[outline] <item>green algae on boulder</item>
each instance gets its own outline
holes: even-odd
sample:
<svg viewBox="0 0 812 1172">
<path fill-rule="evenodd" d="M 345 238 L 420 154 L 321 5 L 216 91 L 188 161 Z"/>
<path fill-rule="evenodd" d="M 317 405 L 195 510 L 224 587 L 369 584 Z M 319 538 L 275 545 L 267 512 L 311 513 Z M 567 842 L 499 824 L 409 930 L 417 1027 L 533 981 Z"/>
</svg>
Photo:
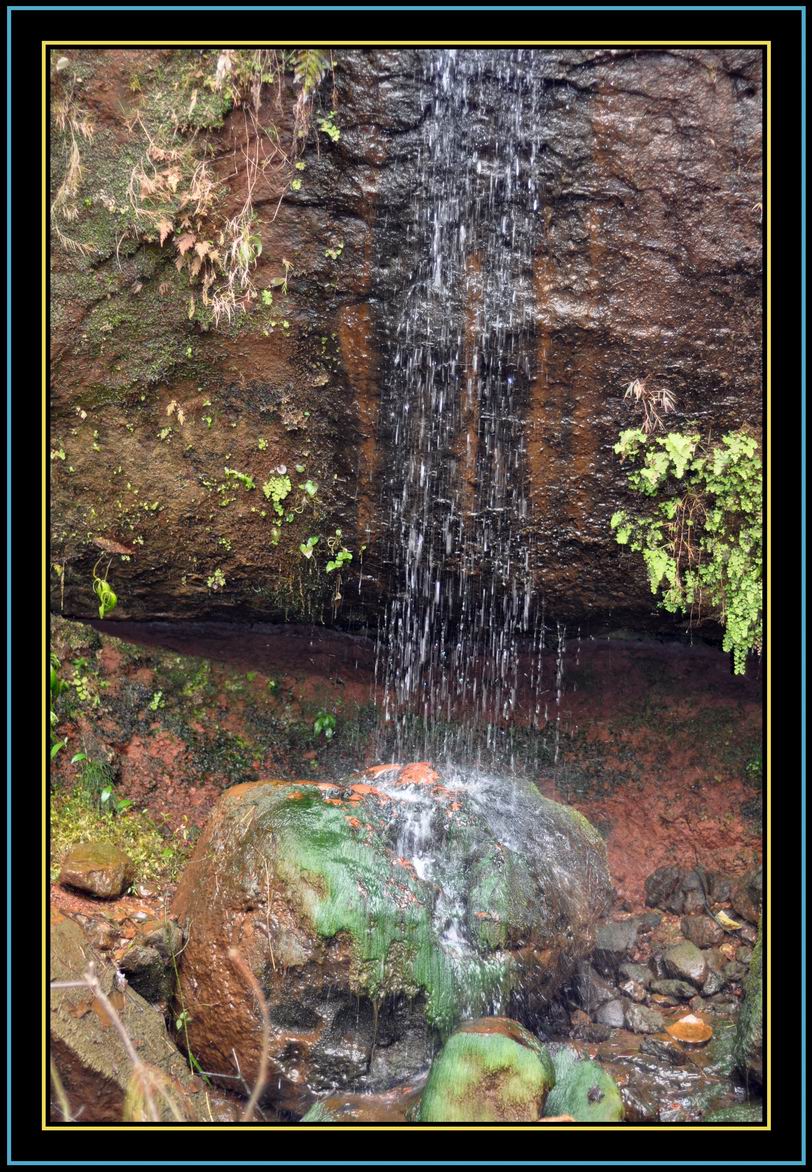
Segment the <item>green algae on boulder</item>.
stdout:
<svg viewBox="0 0 812 1172">
<path fill-rule="evenodd" d="M 748 1081 L 761 1087 L 763 1074 L 763 1038 L 762 1015 L 763 1010 L 762 939 L 762 925 L 759 919 L 757 938 L 750 963 L 749 971 L 745 984 L 745 993 L 737 1023 L 735 1049 L 737 1065 Z"/>
<path fill-rule="evenodd" d="M 570 1115 L 580 1122 L 622 1122 L 624 1111 L 620 1091 L 613 1078 L 597 1064 L 589 1060 L 579 1059 L 577 1052 L 567 1046 L 553 1055 L 552 1060 L 555 1072 L 555 1084 L 547 1100 L 545 1115 Z"/>
<path fill-rule="evenodd" d="M 284 1109 L 304 1113 L 318 1095 L 338 1089 L 376 1091 L 409 1079 L 427 1066 L 436 1043 L 463 1018 L 508 1011 L 531 1024 L 591 946 L 594 923 L 604 911 L 609 891 L 605 857 L 564 807 L 544 799 L 531 784 L 465 775 L 438 775 L 427 766 L 380 766 L 339 784 L 267 782 L 235 787 L 221 797 L 180 884 L 174 910 L 190 935 L 180 959 L 181 991 L 190 1016 L 189 1042 L 205 1069 L 230 1073 L 236 1052 L 243 1075 L 250 1080 L 258 1064 L 259 1018 L 253 997 L 228 959 L 228 948 L 236 946 L 264 989 L 274 1031 L 268 1098 Z"/>
<path fill-rule="evenodd" d="M 485 1018 L 464 1025 L 450 1037 L 433 1063 L 417 1114 L 419 1122 L 536 1122 L 540 1117 L 555 1077 L 552 1061 L 543 1045 L 517 1022 L 502 1018 Z"/>
</svg>

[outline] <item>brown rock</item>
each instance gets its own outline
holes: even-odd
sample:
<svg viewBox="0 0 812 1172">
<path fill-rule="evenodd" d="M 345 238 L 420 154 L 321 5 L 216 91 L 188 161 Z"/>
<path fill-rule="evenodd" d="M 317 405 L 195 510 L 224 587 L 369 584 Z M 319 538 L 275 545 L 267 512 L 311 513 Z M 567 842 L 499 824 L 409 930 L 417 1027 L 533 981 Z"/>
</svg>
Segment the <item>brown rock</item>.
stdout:
<svg viewBox="0 0 812 1172">
<path fill-rule="evenodd" d="M 123 895 L 132 883 L 135 875 L 134 865 L 128 856 L 112 844 L 92 842 L 79 845 L 69 850 L 63 858 L 59 882 L 65 886 L 72 887 L 99 898 L 113 899 Z"/>
<path fill-rule="evenodd" d="M 686 938 L 701 949 L 711 948 L 721 943 L 725 935 L 724 930 L 713 918 L 707 915 L 696 915 L 692 916 L 683 916 L 681 920 L 681 929 Z"/>
<path fill-rule="evenodd" d="M 163 1017 L 131 988 L 117 986 L 115 969 L 93 948 L 79 924 L 62 916 L 52 917 L 50 949 L 50 981 L 81 981 L 92 962 L 103 993 L 109 998 L 138 1055 L 165 1093 L 155 1096 L 163 1122 L 176 1122 L 176 1112 L 187 1121 L 210 1121 L 210 1114 L 219 1119 L 235 1118 L 236 1110 L 218 1095 L 213 1095 L 202 1080 L 193 1075 L 167 1032 Z M 50 1027 L 51 1053 L 72 1117 L 84 1123 L 121 1123 L 130 1092 L 129 1112 L 139 1113 L 132 1092 L 133 1064 L 109 1014 L 89 988 L 52 988 L 50 995 Z M 56 1121 L 63 1117 L 62 1106 L 53 1084 L 51 1088 L 51 1118 Z"/>
</svg>

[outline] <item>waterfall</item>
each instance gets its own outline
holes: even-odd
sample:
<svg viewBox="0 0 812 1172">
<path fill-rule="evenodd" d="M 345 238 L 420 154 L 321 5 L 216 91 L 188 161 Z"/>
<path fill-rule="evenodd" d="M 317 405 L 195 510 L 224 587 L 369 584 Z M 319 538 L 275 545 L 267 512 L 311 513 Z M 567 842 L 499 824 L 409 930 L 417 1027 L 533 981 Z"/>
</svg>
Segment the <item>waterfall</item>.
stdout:
<svg viewBox="0 0 812 1172">
<path fill-rule="evenodd" d="M 534 592 L 534 550 L 529 527 L 526 406 L 535 363 L 533 261 L 543 231 L 538 160 L 545 101 L 538 53 L 531 49 L 493 50 L 444 49 L 419 53 L 426 109 L 407 231 L 398 260 L 400 302 L 390 311 L 397 323 L 385 361 L 383 385 L 384 444 L 390 458 L 385 488 L 395 588 L 379 629 L 376 675 L 383 696 L 380 750 L 402 760 L 411 756 L 483 761 L 510 754 L 511 724 L 522 675 L 519 650 L 528 649 L 530 686 L 540 695 L 544 625 L 541 601 Z"/>
</svg>

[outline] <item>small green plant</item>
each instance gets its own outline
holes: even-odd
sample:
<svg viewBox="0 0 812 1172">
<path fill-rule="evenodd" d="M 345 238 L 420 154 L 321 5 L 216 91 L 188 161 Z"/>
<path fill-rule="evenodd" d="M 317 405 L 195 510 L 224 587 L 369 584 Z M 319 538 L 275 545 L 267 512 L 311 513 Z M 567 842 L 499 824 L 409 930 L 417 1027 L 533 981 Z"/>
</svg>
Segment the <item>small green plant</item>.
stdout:
<svg viewBox="0 0 812 1172">
<path fill-rule="evenodd" d="M 154 692 L 149 704 L 149 709 L 154 712 L 161 708 L 165 707 L 165 700 L 162 691 L 159 690 Z"/>
<path fill-rule="evenodd" d="M 342 254 L 344 249 L 344 242 L 340 241 L 339 243 L 332 247 L 325 249 L 324 255 L 330 259 L 334 260 L 338 260 Z"/>
<path fill-rule="evenodd" d="M 241 483 L 246 490 L 253 490 L 255 487 L 255 482 L 252 476 L 227 467 L 224 470 L 226 476 L 235 479 Z"/>
<path fill-rule="evenodd" d="M 331 573 L 335 571 L 340 571 L 344 565 L 352 561 L 353 555 L 341 542 L 342 534 L 342 529 L 336 529 L 333 537 L 327 539 L 327 544 L 332 556 L 326 565 L 326 572 Z"/>
<path fill-rule="evenodd" d="M 292 487 L 290 477 L 285 473 L 279 473 L 270 477 L 263 485 L 263 492 L 265 496 L 271 503 L 276 514 L 281 517 L 286 513 L 282 503 L 288 496 Z"/>
<path fill-rule="evenodd" d="M 318 118 L 318 126 L 320 131 L 329 137 L 334 144 L 339 141 L 341 134 L 339 127 L 335 124 L 336 111 L 332 110 L 326 115 Z"/>
<path fill-rule="evenodd" d="M 744 674 L 748 653 L 762 650 L 762 467 L 756 440 L 745 428 L 726 434 L 716 443 L 703 442 L 699 433 L 652 435 L 643 428 L 622 431 L 614 450 L 622 459 L 640 465 L 627 476 L 630 487 L 644 498 L 646 509 L 635 516 L 623 510 L 614 513 L 610 523 L 618 543 L 642 554 L 653 595 L 661 591 L 660 606 L 670 613 L 686 613 L 692 626 L 706 617 L 717 617 L 724 627 L 723 649 L 732 653 L 734 674 Z"/>
<path fill-rule="evenodd" d="M 207 579 L 207 586 L 210 591 L 215 592 L 224 588 L 226 584 L 226 580 L 222 569 L 218 567 L 213 572 Z"/>
<path fill-rule="evenodd" d="M 324 735 L 325 739 L 330 740 L 335 735 L 336 725 L 336 716 L 321 709 L 317 714 L 314 723 L 314 732 L 317 736 Z"/>
<path fill-rule="evenodd" d="M 110 563 L 109 562 L 104 577 L 100 577 L 97 573 L 100 558 L 93 570 L 93 587 L 99 601 L 99 618 L 103 619 L 117 606 L 117 596 L 107 581 Z"/>
<path fill-rule="evenodd" d="M 299 547 L 301 554 L 307 559 L 312 559 L 316 544 L 320 541 L 318 536 L 309 536 L 305 542 L 300 544 Z"/>
</svg>

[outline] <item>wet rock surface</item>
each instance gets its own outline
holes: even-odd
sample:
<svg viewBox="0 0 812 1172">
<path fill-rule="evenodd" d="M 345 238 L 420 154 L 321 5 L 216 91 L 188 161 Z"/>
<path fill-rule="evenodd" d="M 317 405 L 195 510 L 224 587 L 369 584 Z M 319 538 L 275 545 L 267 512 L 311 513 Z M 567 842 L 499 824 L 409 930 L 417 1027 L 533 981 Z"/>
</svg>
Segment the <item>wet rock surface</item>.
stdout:
<svg viewBox="0 0 812 1172">
<path fill-rule="evenodd" d="M 492 778 L 456 787 L 454 777 L 423 767 L 382 766 L 340 784 L 266 783 L 236 787 L 222 797 L 183 877 L 173 909 L 189 937 L 178 963 L 192 1049 L 208 1070 L 229 1074 L 237 1055 L 243 1075 L 250 1079 L 257 1063 L 258 1021 L 254 999 L 227 954 L 234 947 L 255 973 L 267 998 L 273 1029 L 269 1098 L 288 1110 L 302 1113 L 318 1095 L 335 1088 L 379 1090 L 408 1078 L 427 1066 L 435 1040 L 471 1013 L 504 1006 L 531 1025 L 594 942 L 594 925 L 607 904 L 608 890 L 602 841 L 585 821 L 566 808 L 547 802 L 531 788 L 495 788 Z"/>
<path fill-rule="evenodd" d="M 125 853 L 109 843 L 84 843 L 72 848 L 63 859 L 60 874 L 60 881 L 63 885 L 80 890 L 101 899 L 113 899 L 123 894 L 129 887 L 135 876 L 134 864 Z"/>
<path fill-rule="evenodd" d="M 289 329 L 260 305 L 224 330 L 188 319 L 188 285 L 177 280 L 170 248 L 136 241 L 115 249 L 121 207 L 133 162 L 146 147 L 133 114 L 148 119 L 153 93 L 183 84 L 184 58 L 158 50 L 69 53 L 98 132 L 84 148 L 79 217 L 69 228 L 88 253 L 55 249 L 52 425 L 54 458 L 55 560 L 65 565 L 64 578 L 53 574 L 54 604 L 69 614 L 91 618 L 97 612 L 90 574 L 100 552 L 121 546 L 128 561 L 115 560 L 118 618 L 281 617 L 292 607 L 347 625 L 368 620 L 393 588 L 382 551 L 386 543 L 380 498 L 381 476 L 391 453 L 381 428 L 380 401 L 388 376 L 389 309 L 401 291 L 395 258 L 410 246 L 404 232 L 428 112 L 420 81 L 426 50 L 338 50 L 334 53 L 340 141 L 308 144 L 302 188 L 258 204 L 256 228 L 264 244 L 255 276 L 260 289 L 280 277 L 279 256 L 291 261 L 292 276 L 282 312 Z M 627 502 L 611 449 L 619 430 L 634 421 L 621 392 L 635 377 L 674 393 L 681 417 L 717 434 L 743 422 L 760 424 L 761 220 L 761 65 L 757 50 L 674 49 L 663 55 L 550 48 L 539 51 L 534 67 L 545 110 L 534 133 L 536 179 L 541 193 L 532 269 L 534 357 L 521 385 L 538 567 L 550 611 L 568 620 L 597 621 L 611 612 L 660 626 L 642 565 L 633 572 L 607 528 L 612 511 Z M 335 487 L 324 494 L 330 532 L 339 525 L 354 549 L 368 545 L 359 594 L 334 615 L 324 580 L 300 573 L 297 540 L 273 548 L 248 491 L 214 511 L 207 484 L 222 481 L 224 465 L 264 479 L 279 464 L 292 468 L 306 448 L 315 480 Z M 222 160 L 256 145 L 239 110 L 225 111 L 201 130 Z M 493 111 L 512 99 L 486 64 L 472 131 L 483 135 Z M 280 109 L 267 97 L 261 111 L 289 140 L 294 96 L 286 86 Z M 246 180 L 224 166 L 227 215 L 243 206 Z M 160 440 L 172 402 L 181 405 L 186 421 Z M 110 492 L 114 469 L 139 495 Z M 220 567 L 229 588 L 214 592 L 206 583 Z M 98 506 L 89 532 L 82 502 Z M 142 80 L 137 94 L 128 85 L 134 68 Z M 325 255 L 341 243 L 340 263 Z"/>
</svg>

